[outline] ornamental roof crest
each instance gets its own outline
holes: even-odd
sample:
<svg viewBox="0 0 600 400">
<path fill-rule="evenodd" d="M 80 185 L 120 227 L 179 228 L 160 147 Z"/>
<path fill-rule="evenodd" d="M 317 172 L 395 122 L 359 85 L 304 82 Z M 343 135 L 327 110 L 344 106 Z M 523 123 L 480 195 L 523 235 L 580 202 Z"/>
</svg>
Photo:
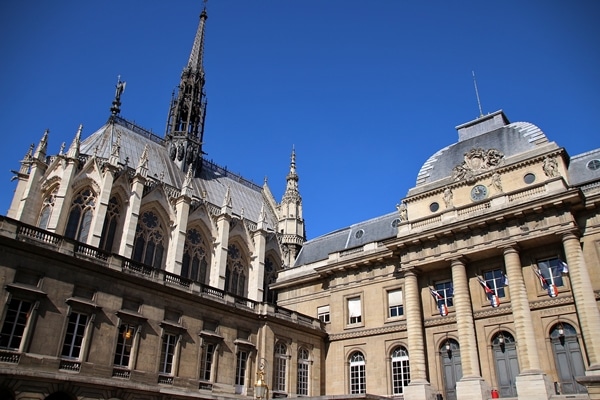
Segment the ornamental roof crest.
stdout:
<svg viewBox="0 0 600 400">
<path fill-rule="evenodd" d="M 473 148 L 464 154 L 464 161 L 460 164 L 456 165 L 453 170 L 452 177 L 453 181 L 458 181 L 464 179 L 468 180 L 477 174 L 491 170 L 503 164 L 504 162 L 504 153 L 496 149 L 491 149 L 485 150 L 481 148 Z"/>
</svg>

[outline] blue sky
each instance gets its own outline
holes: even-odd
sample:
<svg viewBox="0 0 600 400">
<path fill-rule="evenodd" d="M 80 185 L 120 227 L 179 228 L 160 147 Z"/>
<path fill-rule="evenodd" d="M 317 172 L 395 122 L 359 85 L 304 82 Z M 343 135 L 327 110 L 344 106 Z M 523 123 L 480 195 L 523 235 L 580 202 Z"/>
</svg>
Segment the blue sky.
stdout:
<svg viewBox="0 0 600 400">
<path fill-rule="evenodd" d="M 283 194 L 291 149 L 295 147 L 308 239 L 392 211 L 414 184 L 418 170 L 431 154 L 458 139 L 454 127 L 479 116 L 472 75 L 475 70 L 484 114 L 503 109 L 510 121 L 531 121 L 572 155 L 600 147 L 598 120 L 600 106 L 600 2 L 543 0 L 490 2 L 477 1 L 331 0 L 209 0 L 205 52 L 208 106 L 204 149 L 211 160 L 261 185 L 266 175 L 277 201 Z M 118 74 L 127 82 L 120 115 L 163 136 L 169 100 L 189 55 L 203 2 L 196 0 L 159 1 L 155 0 L 52 1 L 1 1 L 0 6 L 0 116 L 3 144 L 0 148 L 0 214 L 6 215 L 15 185 L 9 181 L 31 142 L 38 142 L 46 128 L 50 129 L 49 154 L 56 154 L 62 142 L 71 143 L 80 122 L 86 137 L 107 121 Z"/>
</svg>

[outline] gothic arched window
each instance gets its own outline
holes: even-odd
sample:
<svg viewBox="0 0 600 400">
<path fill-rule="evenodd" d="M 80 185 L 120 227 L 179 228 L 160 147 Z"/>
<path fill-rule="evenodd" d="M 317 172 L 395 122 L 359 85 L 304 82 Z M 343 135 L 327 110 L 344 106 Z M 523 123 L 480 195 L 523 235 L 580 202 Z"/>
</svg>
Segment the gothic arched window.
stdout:
<svg viewBox="0 0 600 400">
<path fill-rule="evenodd" d="M 241 255 L 239 248 L 234 243 L 228 247 L 228 253 L 226 271 L 225 291 L 229 292 L 241 297 L 246 297 L 246 277 L 247 271 L 246 264 Z"/>
<path fill-rule="evenodd" d="M 110 200 L 107 209 L 103 226 L 100 243 L 100 248 L 111 253 L 118 222 L 120 215 L 120 203 L 114 195 Z"/>
<path fill-rule="evenodd" d="M 409 357 L 406 348 L 399 346 L 392 351 L 391 362 L 392 384 L 392 394 L 396 395 L 399 394 L 403 394 L 403 390 L 410 382 L 410 376 Z"/>
<path fill-rule="evenodd" d="M 265 259 L 264 285 L 263 289 L 264 295 L 263 294 L 264 301 L 274 304 L 277 300 L 277 296 L 276 292 L 270 289 L 269 285 L 276 282 L 277 273 L 276 268 L 276 264 L 271 256 Z"/>
<path fill-rule="evenodd" d="M 56 188 L 44 198 L 38 224 L 38 228 L 47 229 L 50 218 L 54 207 L 56 195 L 58 191 L 58 188 Z"/>
<path fill-rule="evenodd" d="M 199 230 L 193 228 L 187 231 L 187 232 L 182 263 L 181 276 L 201 283 L 205 283 L 206 279 L 208 263 L 206 257 L 206 244 Z"/>
<path fill-rule="evenodd" d="M 136 236 L 134 244 L 133 260 L 152 266 L 156 268 L 161 268 L 165 244 L 165 236 L 158 216 L 153 211 L 146 211 L 141 215 L 136 228 Z"/>
<path fill-rule="evenodd" d="M 81 242 L 86 242 L 91 225 L 95 205 L 96 195 L 89 187 L 79 192 L 74 199 L 70 211 L 65 234 L 66 237 L 74 239 Z"/>
</svg>

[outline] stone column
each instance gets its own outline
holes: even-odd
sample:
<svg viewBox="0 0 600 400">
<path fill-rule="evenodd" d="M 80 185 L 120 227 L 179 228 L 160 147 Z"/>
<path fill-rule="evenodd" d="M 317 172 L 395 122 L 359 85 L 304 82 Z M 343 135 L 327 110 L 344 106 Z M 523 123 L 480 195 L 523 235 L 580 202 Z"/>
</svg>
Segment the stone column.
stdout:
<svg viewBox="0 0 600 400">
<path fill-rule="evenodd" d="M 406 270 L 404 274 L 405 308 L 406 314 L 408 349 L 410 359 L 411 377 L 411 382 L 405 389 L 405 399 L 435 399 L 435 394 L 430 384 L 427 380 L 427 376 L 423 324 L 423 317 L 421 309 L 421 298 L 419 289 L 417 276 L 414 270 Z"/>
<path fill-rule="evenodd" d="M 563 235 L 562 239 L 569 271 L 569 275 L 571 283 L 581 330 L 590 364 L 588 371 L 589 374 L 600 375 L 600 337 L 597 332 L 600 332 L 600 312 L 597 305 L 589 273 L 583 254 L 579 240 L 574 234 L 569 232 Z"/>
<path fill-rule="evenodd" d="M 535 333 L 525 284 L 522 273 L 522 268 L 518 251 L 515 247 L 510 246 L 504 249 L 504 259 L 507 277 L 510 283 L 509 290 L 515 328 L 521 373 L 517 376 L 516 385 L 519 398 L 526 398 L 530 400 L 547 400 L 554 392 L 551 382 L 541 371 Z"/>
<path fill-rule="evenodd" d="M 487 399 L 491 397 L 491 389 L 481 376 L 477 347 L 476 333 L 472 310 L 468 279 L 464 262 L 460 259 L 451 260 L 452 278 L 454 293 L 454 305 L 456 313 L 456 318 L 458 330 L 458 335 L 460 339 L 460 351 L 463 376 L 457 384 L 457 394 L 458 398 L 482 399 Z"/>
</svg>

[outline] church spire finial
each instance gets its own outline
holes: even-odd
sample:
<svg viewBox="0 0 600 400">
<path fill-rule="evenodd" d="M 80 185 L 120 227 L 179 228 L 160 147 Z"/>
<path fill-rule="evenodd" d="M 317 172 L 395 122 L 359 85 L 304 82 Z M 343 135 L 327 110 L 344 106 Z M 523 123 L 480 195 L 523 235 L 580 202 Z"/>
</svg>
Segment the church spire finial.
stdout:
<svg viewBox="0 0 600 400">
<path fill-rule="evenodd" d="M 126 84 L 126 82 L 120 80 L 121 76 L 119 74 L 118 76 L 117 82 L 116 86 L 115 97 L 112 103 L 112 105 L 110 109 L 112 115 L 115 116 L 119 114 L 120 112 L 121 101 L 120 101 L 122 93 L 124 92 Z"/>
</svg>

